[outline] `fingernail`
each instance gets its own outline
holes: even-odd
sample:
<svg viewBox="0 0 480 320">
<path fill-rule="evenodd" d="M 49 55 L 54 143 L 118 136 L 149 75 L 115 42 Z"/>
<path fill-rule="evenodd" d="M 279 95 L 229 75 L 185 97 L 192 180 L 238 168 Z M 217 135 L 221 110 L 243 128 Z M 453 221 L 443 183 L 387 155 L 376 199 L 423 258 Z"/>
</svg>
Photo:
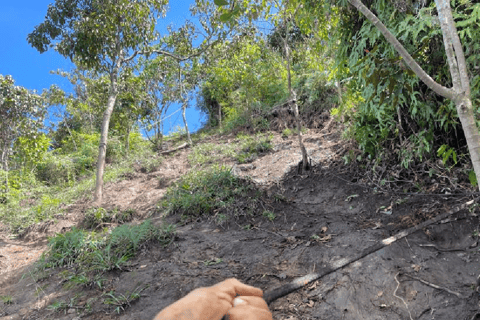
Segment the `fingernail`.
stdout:
<svg viewBox="0 0 480 320">
<path fill-rule="evenodd" d="M 240 304 L 242 304 L 246 302 L 240 298 L 235 298 L 233 301 L 233 305 L 234 307 Z"/>
</svg>

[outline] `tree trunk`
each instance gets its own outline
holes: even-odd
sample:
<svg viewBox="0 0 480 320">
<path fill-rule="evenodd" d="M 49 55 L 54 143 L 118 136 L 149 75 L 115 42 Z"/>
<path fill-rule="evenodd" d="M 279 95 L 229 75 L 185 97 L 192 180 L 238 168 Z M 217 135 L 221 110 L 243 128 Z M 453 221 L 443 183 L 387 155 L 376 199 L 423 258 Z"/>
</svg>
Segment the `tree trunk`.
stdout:
<svg viewBox="0 0 480 320">
<path fill-rule="evenodd" d="M 108 100 L 106 109 L 103 116 L 103 120 L 101 130 L 101 134 L 99 148 L 99 152 L 97 164 L 96 179 L 95 191 L 94 196 L 94 201 L 97 205 L 101 205 L 103 198 L 103 179 L 105 164 L 106 152 L 108 136 L 110 118 L 114 108 L 116 102 L 117 94 L 117 75 L 115 70 L 115 74 L 111 73 L 111 80 Z"/>
<path fill-rule="evenodd" d="M 363 4 L 360 0 L 349 0 L 349 2 L 359 10 L 370 21 L 382 32 L 388 42 L 393 45 L 396 50 L 404 60 L 407 66 L 431 89 L 438 94 L 453 101 L 456 105 L 457 113 L 466 137 L 468 147 L 479 188 L 480 188 L 480 135 L 477 127 L 470 95 L 470 87 L 463 49 L 456 29 L 451 10 L 450 4 L 448 0 L 435 0 L 444 39 L 444 44 L 452 78 L 453 85 L 453 89 L 444 87 L 433 80 L 415 61 L 395 37 L 391 34 L 383 23 L 367 8 Z"/>
<path fill-rule="evenodd" d="M 182 107 L 182 115 L 184 123 L 187 136 L 188 142 L 191 145 L 189 146 L 193 146 L 193 141 L 192 143 L 191 136 L 189 130 L 187 121 L 186 116 L 186 111 L 187 103 L 186 99 L 184 99 Z"/>
<path fill-rule="evenodd" d="M 128 126 L 125 138 L 125 158 L 127 158 L 129 153 L 130 144 L 129 143 L 129 138 L 131 130 L 131 127 L 128 123 Z"/>
<path fill-rule="evenodd" d="M 287 61 L 287 70 L 288 88 L 293 106 L 293 109 L 296 123 L 298 140 L 302 156 L 302 172 L 309 170 L 309 161 L 307 152 L 305 147 L 303 143 L 302 130 L 302 126 L 299 114 L 298 106 L 296 98 L 296 94 L 292 88 L 291 77 L 290 51 L 288 43 L 288 25 L 287 23 L 286 32 L 287 36 L 283 39 L 284 43 L 285 56 Z"/>
</svg>

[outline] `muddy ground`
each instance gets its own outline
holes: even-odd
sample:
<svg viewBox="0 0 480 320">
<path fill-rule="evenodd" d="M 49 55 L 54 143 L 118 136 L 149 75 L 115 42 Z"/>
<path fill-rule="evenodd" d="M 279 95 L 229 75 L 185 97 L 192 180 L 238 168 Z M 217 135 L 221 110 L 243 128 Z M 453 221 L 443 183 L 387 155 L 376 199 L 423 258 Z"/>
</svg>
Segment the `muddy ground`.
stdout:
<svg viewBox="0 0 480 320">
<path fill-rule="evenodd" d="M 296 165 L 300 159 L 295 137 L 284 138 L 275 133 L 274 150 L 251 163 L 240 165 L 226 159 L 224 164 L 232 165 L 236 174 L 249 177 L 264 194 L 264 206 L 277 216 L 273 222 L 260 215 L 233 218 L 219 225 L 212 219 L 205 219 L 178 226 L 176 240 L 166 248 L 152 245 L 144 249 L 126 271 L 109 272 L 106 286 L 103 290 L 84 288 L 66 289 L 57 273 L 48 276 L 31 273 L 32 264 L 46 247 L 46 235 L 67 230 L 81 222 L 81 215 L 89 206 L 89 201 L 83 200 L 68 208 L 66 215 L 58 217 L 58 223 L 33 227 L 20 239 L 12 239 L 3 232 L 0 238 L 0 296 L 13 296 L 12 303 L 0 302 L 0 319 L 151 319 L 160 310 L 197 287 L 211 285 L 233 276 L 244 282 L 267 290 L 289 282 L 295 278 L 317 270 L 321 266 L 353 255 L 379 241 L 472 199 L 468 196 L 384 194 L 372 187 L 360 184 L 338 164 L 343 151 L 339 134 L 320 130 L 311 130 L 305 137 L 314 168 L 310 172 L 300 175 Z M 480 222 L 475 211 L 464 210 L 392 244 L 271 304 L 274 319 L 423 319 L 476 319 L 480 309 L 476 281 L 480 272 L 478 234 Z M 192 168 L 186 159 L 190 151 L 186 149 L 168 157 L 158 170 L 147 174 L 140 171 L 106 187 L 106 205 L 137 209 L 139 221 L 153 212 L 170 183 Z M 104 300 L 112 290 L 118 296 L 141 291 L 141 298 L 115 311 L 115 306 L 103 304 Z M 64 301 L 70 305 L 59 312 L 51 307 L 55 301 Z M 216 137 L 216 143 L 229 143 L 234 137 Z M 179 217 L 166 217 L 169 223 L 179 223 Z M 162 219 L 157 213 L 151 219 L 160 225 Z"/>
</svg>

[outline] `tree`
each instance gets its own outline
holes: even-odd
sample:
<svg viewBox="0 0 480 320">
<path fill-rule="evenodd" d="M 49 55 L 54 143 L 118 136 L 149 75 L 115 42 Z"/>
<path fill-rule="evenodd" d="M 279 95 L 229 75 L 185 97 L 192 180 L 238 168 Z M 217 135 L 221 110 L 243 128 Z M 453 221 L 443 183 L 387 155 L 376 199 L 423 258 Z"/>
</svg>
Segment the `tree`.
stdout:
<svg viewBox="0 0 480 320">
<path fill-rule="evenodd" d="M 37 26 L 27 39 L 32 46 L 42 53 L 52 48 L 75 63 L 81 69 L 87 69 L 108 75 L 109 80 L 108 99 L 102 122 L 94 199 L 97 204 L 101 203 L 103 196 L 103 179 L 107 141 L 110 120 L 118 95 L 118 79 L 121 72 L 141 52 L 156 38 L 155 24 L 158 18 L 164 15 L 169 0 L 56 0 L 55 4 L 49 6 L 44 22 Z"/>
<path fill-rule="evenodd" d="M 45 110 L 43 98 L 35 93 L 29 91 L 25 88 L 19 86 L 15 86 L 15 82 L 11 76 L 6 76 L 0 75 L 0 158 L 1 168 L 4 172 L 6 177 L 5 182 L 5 192 L 8 193 L 8 182 L 9 160 L 12 153 L 12 148 L 14 143 L 18 138 L 23 137 L 25 141 L 30 138 L 34 141 L 40 129 L 43 128 L 43 122 L 46 110 Z"/>
<path fill-rule="evenodd" d="M 453 85 L 453 88 L 448 88 L 438 83 L 429 76 L 412 57 L 398 40 L 374 14 L 359 0 L 347 0 L 354 6 L 373 24 L 377 27 L 387 40 L 395 49 L 403 59 L 405 63 L 426 85 L 436 93 L 454 102 L 465 134 L 471 159 L 478 182 L 480 182 L 480 135 L 476 123 L 471 96 L 470 83 L 463 48 L 459 38 L 449 1 L 447 0 L 435 0 L 440 21 L 446 54 Z"/>
</svg>

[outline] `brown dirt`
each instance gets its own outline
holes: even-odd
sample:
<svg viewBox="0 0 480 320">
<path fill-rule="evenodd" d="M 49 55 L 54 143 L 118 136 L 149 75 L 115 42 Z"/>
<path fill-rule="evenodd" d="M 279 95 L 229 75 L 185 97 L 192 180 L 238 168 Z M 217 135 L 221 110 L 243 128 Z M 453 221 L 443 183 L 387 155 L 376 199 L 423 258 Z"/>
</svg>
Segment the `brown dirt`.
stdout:
<svg viewBox="0 0 480 320">
<path fill-rule="evenodd" d="M 21 239 L 11 239 L 8 234 L 0 233 L 0 296 L 13 296 L 13 304 L 0 304 L 0 319 L 151 319 L 158 311 L 197 287 L 211 285 L 229 277 L 234 277 L 263 289 L 269 289 L 316 270 L 319 266 L 349 256 L 397 232 L 446 210 L 455 204 L 466 202 L 469 198 L 433 196 L 400 196 L 375 192 L 373 188 L 352 182 L 352 176 L 337 163 L 346 150 L 339 133 L 325 129 L 311 129 L 304 137 L 314 169 L 300 176 L 296 170 L 300 155 L 295 136 L 285 139 L 275 133 L 274 150 L 247 164 L 237 164 L 226 158 L 223 164 L 232 165 L 235 174 L 250 177 L 259 189 L 265 190 L 264 203 L 277 217 L 272 223 L 260 215 L 236 217 L 219 226 L 209 219 L 177 227 L 176 241 L 167 248 L 149 246 L 133 262 L 128 271 L 108 273 L 106 289 L 65 289 L 61 280 L 55 273 L 46 277 L 30 272 L 32 264 L 46 247 L 46 236 L 67 230 L 80 222 L 90 203 L 84 199 L 69 207 L 66 215 L 57 217 L 57 223 L 33 226 Z M 479 220 L 475 212 L 462 211 L 445 221 L 431 226 L 362 259 L 298 291 L 276 301 L 270 306 L 275 319 L 475 319 L 479 309 L 479 295 L 474 288 L 479 271 L 479 249 L 476 236 L 479 229 Z M 185 149 L 167 157 L 158 170 L 151 173 L 136 172 L 120 182 L 108 184 L 105 189 L 105 206 L 137 210 L 137 221 L 151 215 L 170 184 L 192 168 L 187 159 L 190 149 Z M 141 298 L 119 314 L 102 302 L 109 291 L 126 294 L 142 287 Z M 70 301 L 77 293 L 81 296 L 64 313 L 47 309 L 54 301 Z M 231 143 L 234 136 L 210 138 L 217 143 Z M 433 288 L 426 282 L 459 293 L 460 298 L 443 289 Z M 92 305 L 92 312 L 84 312 L 87 301 Z M 177 217 L 168 217 L 167 221 L 178 221 Z M 154 221 L 160 223 L 161 217 L 154 216 Z"/>
</svg>

